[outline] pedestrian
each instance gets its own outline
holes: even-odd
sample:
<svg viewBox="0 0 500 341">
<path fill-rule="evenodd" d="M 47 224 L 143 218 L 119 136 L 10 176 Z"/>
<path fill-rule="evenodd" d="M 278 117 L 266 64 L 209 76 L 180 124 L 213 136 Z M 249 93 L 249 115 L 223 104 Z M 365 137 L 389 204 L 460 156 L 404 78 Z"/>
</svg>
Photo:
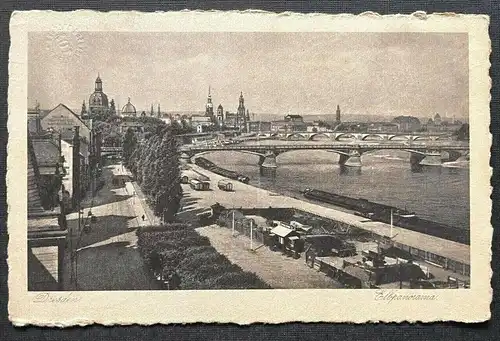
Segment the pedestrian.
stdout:
<svg viewBox="0 0 500 341">
<path fill-rule="evenodd" d="M 143 213 L 142 218 L 143 222 L 145 219 L 145 215 Z"/>
</svg>

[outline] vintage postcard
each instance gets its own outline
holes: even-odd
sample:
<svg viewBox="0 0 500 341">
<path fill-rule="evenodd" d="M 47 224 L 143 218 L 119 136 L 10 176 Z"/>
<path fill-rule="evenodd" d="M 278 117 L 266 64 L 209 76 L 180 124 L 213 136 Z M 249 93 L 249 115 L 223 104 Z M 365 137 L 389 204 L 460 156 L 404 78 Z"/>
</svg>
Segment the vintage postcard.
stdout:
<svg viewBox="0 0 500 341">
<path fill-rule="evenodd" d="M 259 12 L 178 12 L 160 13 L 75 11 L 71 12 L 30 11 L 13 13 L 10 23 L 8 189 L 9 318 L 16 325 L 66 326 L 92 324 L 133 324 L 214 322 L 253 323 L 309 322 L 438 321 L 480 322 L 490 319 L 491 237 L 489 102 L 490 98 L 488 17 L 483 15 L 425 14 L 381 16 L 374 13 L 336 15 Z"/>
</svg>

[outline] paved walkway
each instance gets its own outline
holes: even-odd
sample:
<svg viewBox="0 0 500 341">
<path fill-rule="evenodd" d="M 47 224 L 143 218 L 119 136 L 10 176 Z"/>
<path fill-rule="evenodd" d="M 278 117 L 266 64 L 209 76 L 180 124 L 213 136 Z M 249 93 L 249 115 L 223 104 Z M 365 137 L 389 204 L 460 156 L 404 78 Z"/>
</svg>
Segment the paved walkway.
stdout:
<svg viewBox="0 0 500 341">
<path fill-rule="evenodd" d="M 143 200 L 139 199 L 132 183 L 126 183 L 125 187 L 115 188 L 111 185 L 112 167 L 120 166 L 109 166 L 102 171 L 106 184 L 93 199 L 92 213 L 98 221 L 91 225 L 91 232 L 78 238 L 78 213 L 73 213 L 67 216 L 69 233 L 68 242 L 65 258 L 65 281 L 64 285 L 67 290 L 153 290 L 158 289 L 155 282 L 149 274 L 142 258 L 137 248 L 137 237 L 135 232 L 138 226 L 149 225 L 149 217 L 142 221 L 142 215 L 149 216 L 142 204 Z M 71 247 L 78 250 L 73 275 L 75 280 L 71 281 L 71 270 L 70 251 Z M 90 208 L 90 198 L 82 202 L 84 217 L 86 217 Z"/>
<path fill-rule="evenodd" d="M 254 245 L 254 251 L 250 251 L 250 240 L 247 236 L 239 235 L 233 238 L 231 229 L 213 225 L 196 229 L 200 234 L 209 238 L 212 245 L 218 252 L 226 256 L 231 262 L 240 266 L 243 270 L 255 273 L 274 289 L 337 288 L 343 288 L 339 283 L 320 272 L 307 266 L 303 258 L 299 259 L 295 259 L 282 255 L 281 252 L 273 252 L 267 247 L 258 244 Z"/>
</svg>

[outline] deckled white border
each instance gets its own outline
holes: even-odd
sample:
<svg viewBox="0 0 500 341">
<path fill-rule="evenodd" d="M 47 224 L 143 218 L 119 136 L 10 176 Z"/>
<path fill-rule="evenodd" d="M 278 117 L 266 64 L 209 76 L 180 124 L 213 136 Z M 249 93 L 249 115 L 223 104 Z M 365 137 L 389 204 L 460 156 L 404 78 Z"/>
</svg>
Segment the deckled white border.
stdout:
<svg viewBox="0 0 500 341">
<path fill-rule="evenodd" d="M 277 14 L 260 11 L 187 11 L 160 13 L 118 12 L 101 13 L 83 10 L 71 12 L 34 11 L 13 13 L 10 24 L 11 40 L 9 67 L 9 130 L 7 186 L 8 209 L 9 318 L 16 325 L 72 326 L 94 323 L 105 324 L 134 324 L 213 322 L 230 322 L 244 324 L 255 322 L 277 323 L 294 321 L 313 322 L 321 321 L 362 323 L 369 321 L 397 322 L 414 321 L 428 322 L 444 320 L 477 322 L 489 319 L 492 290 L 490 286 L 491 270 L 490 266 L 492 229 L 491 224 L 490 178 L 492 173 L 489 165 L 491 138 L 489 131 L 489 112 L 490 90 L 489 66 L 490 42 L 488 36 L 489 17 L 479 15 L 457 15 L 448 13 L 428 15 L 419 11 L 411 15 L 398 15 L 382 16 L 369 12 L 357 16 L 348 14 L 338 15 L 285 13 Z M 154 291 L 98 292 L 73 292 L 72 296 L 81 298 L 78 303 L 33 303 L 35 293 L 27 291 L 27 218 L 27 148 L 26 144 L 27 80 L 27 31 L 50 31 L 69 24 L 81 31 L 191 32 L 212 31 L 248 32 L 253 31 L 308 32 L 460 32 L 469 33 L 469 90 L 471 149 L 470 164 L 471 210 L 471 290 L 397 290 L 398 293 L 419 293 L 440 295 L 437 301 L 401 301 L 388 303 L 374 300 L 374 290 L 309 290 Z"/>
</svg>

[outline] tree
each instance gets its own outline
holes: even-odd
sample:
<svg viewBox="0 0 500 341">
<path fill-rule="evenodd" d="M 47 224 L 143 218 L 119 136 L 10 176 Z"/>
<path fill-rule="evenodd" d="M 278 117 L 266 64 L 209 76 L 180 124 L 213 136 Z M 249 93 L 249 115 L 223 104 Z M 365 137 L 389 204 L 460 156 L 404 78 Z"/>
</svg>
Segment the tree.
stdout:
<svg viewBox="0 0 500 341">
<path fill-rule="evenodd" d="M 464 140 L 469 140 L 469 124 L 467 123 L 465 123 L 453 134 L 457 136 L 457 140 L 463 141 Z"/>
<path fill-rule="evenodd" d="M 132 154 L 136 148 L 137 144 L 137 139 L 134 132 L 129 128 L 126 133 L 123 140 L 123 156 L 126 164 L 129 164 L 130 158 Z"/>
<path fill-rule="evenodd" d="M 139 144 L 133 132 L 129 129 L 123 139 L 123 153 L 126 163 L 130 170 L 134 175 L 137 182 L 147 197 L 147 201 L 152 207 L 156 215 L 163 215 L 165 221 L 174 221 L 175 213 L 178 211 L 182 194 L 182 189 L 180 185 L 180 173 L 178 156 L 175 135 L 179 132 L 180 126 L 168 126 L 156 118 L 148 117 L 135 118 L 135 120 L 143 124 L 145 129 L 148 133 L 144 135 L 144 140 Z"/>
</svg>

